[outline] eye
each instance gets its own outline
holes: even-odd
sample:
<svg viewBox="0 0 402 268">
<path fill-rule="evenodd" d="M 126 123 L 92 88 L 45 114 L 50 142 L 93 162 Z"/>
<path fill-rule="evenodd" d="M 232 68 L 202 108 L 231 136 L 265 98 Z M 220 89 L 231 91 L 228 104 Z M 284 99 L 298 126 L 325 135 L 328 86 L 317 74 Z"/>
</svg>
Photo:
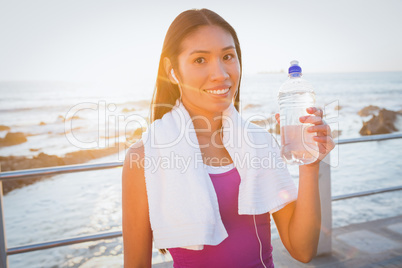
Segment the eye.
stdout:
<svg viewBox="0 0 402 268">
<path fill-rule="evenodd" d="M 227 54 L 222 58 L 225 60 L 230 60 L 234 58 L 235 56 L 232 54 Z"/>
<path fill-rule="evenodd" d="M 198 64 L 201 64 L 205 62 L 205 59 L 203 57 L 199 57 L 195 59 L 194 62 Z"/>
</svg>

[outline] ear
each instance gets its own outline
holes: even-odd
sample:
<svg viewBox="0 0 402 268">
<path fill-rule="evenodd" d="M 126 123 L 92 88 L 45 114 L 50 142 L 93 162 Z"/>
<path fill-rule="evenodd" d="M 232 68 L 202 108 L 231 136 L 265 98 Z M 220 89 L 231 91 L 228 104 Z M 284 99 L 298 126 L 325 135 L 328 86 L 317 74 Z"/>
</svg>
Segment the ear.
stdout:
<svg viewBox="0 0 402 268">
<path fill-rule="evenodd" d="M 164 60 L 164 68 L 165 72 L 167 75 L 167 76 L 172 84 L 176 84 L 177 85 L 178 83 L 174 78 L 171 71 L 173 70 L 173 67 L 169 58 L 165 57 Z"/>
</svg>

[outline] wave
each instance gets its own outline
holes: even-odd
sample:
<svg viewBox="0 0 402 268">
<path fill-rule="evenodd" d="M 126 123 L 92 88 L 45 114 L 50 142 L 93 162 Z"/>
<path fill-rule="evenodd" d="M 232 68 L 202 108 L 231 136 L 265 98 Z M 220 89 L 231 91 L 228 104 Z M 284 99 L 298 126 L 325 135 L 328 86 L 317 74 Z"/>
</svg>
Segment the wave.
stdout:
<svg viewBox="0 0 402 268">
<path fill-rule="evenodd" d="M 60 105 L 48 105 L 44 104 L 35 106 L 29 106 L 29 107 L 22 105 L 18 106 L 14 101 L 13 108 L 0 108 L 0 113 L 9 113 L 28 112 L 35 111 L 40 112 L 57 111 L 61 112 L 62 111 L 67 111 L 71 109 L 75 106 L 79 104 L 87 102 L 90 103 L 97 103 L 94 101 L 77 100 L 68 104 Z M 112 102 L 107 102 L 108 105 L 113 104 L 122 109 L 127 108 L 125 109 L 130 109 L 134 108 L 137 110 L 148 110 L 150 106 L 150 101 L 146 100 L 140 100 L 136 101 Z M 1 101 L 0 100 L 0 104 L 3 102 L 6 103 L 10 103 L 10 100 L 5 100 Z M 99 100 L 100 102 L 105 100 Z M 3 107 L 5 105 L 0 105 Z"/>
</svg>

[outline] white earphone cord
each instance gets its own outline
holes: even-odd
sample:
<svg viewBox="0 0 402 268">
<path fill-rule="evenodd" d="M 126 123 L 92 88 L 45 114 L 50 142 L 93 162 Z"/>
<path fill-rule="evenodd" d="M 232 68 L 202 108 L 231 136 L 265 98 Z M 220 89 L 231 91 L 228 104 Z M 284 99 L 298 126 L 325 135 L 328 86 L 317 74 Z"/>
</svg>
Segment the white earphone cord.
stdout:
<svg viewBox="0 0 402 268">
<path fill-rule="evenodd" d="M 260 248 L 260 258 L 262 265 L 266 268 L 267 268 L 264 263 L 262 257 L 262 245 L 260 239 L 258 235 L 257 227 L 256 226 L 255 215 L 253 215 L 255 229 L 257 238 L 259 242 Z"/>
</svg>

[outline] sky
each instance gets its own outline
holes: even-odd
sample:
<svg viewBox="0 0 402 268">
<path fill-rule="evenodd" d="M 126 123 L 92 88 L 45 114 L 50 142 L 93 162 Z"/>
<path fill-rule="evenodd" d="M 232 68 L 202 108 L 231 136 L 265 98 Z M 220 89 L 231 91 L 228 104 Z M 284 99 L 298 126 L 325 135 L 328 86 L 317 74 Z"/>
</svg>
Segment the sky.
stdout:
<svg viewBox="0 0 402 268">
<path fill-rule="evenodd" d="M 40 80 L 107 83 L 119 85 L 132 85 L 146 80 L 154 82 L 164 37 L 171 22 L 182 11 L 193 8 L 208 8 L 218 13 L 230 23 L 238 33 L 243 55 L 243 70 L 245 74 L 286 70 L 293 59 L 298 59 L 305 73 L 330 72 L 357 72 L 402 71 L 402 36 L 399 29 L 402 24 L 402 1 L 396 0 L 341 0 L 335 1 L 317 0 L 303 1 L 243 0 L 221 1 L 211 0 L 199 1 L 185 0 L 181 1 L 77 0 L 62 1 L 54 0 L 15 0 L 0 2 L 0 80 Z"/>
</svg>

